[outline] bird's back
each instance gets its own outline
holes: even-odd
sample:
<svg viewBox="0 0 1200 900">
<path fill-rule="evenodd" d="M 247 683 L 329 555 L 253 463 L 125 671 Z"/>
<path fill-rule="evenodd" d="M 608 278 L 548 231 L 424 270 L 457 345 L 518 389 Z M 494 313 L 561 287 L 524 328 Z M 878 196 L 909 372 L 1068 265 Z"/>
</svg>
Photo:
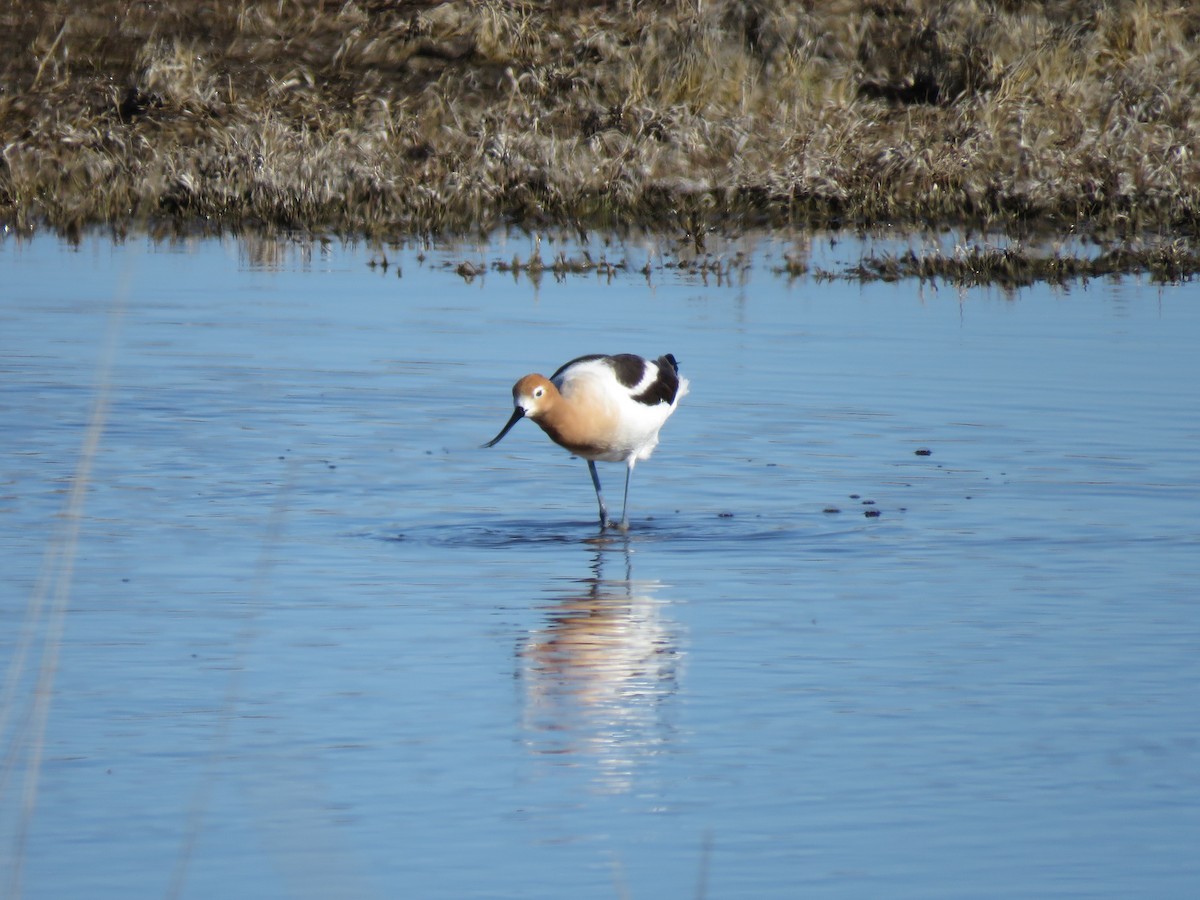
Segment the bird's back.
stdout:
<svg viewBox="0 0 1200 900">
<path fill-rule="evenodd" d="M 677 363 L 670 353 L 654 361 L 648 361 L 631 353 L 612 356 L 596 355 L 581 357 L 562 366 L 550 378 L 568 403 L 577 408 L 593 410 L 590 420 L 596 422 L 596 431 L 589 442 L 594 448 L 593 452 L 580 453 L 586 458 L 609 461 L 630 461 L 648 458 L 657 444 L 659 430 L 676 408 L 679 399 L 687 393 L 688 381 L 679 377 Z"/>
</svg>

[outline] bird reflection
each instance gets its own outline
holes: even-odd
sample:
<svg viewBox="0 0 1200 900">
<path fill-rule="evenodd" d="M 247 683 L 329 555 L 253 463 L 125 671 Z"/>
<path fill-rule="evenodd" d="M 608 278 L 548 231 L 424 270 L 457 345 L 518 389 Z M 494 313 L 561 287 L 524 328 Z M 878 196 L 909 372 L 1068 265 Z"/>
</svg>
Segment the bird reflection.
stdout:
<svg viewBox="0 0 1200 900">
<path fill-rule="evenodd" d="M 600 791 L 618 793 L 630 790 L 638 763 L 667 746 L 671 733 L 665 717 L 665 703 L 676 690 L 681 658 L 677 634 L 662 614 L 664 602 L 654 596 L 659 584 L 633 581 L 628 538 L 618 547 L 611 542 L 601 542 L 592 560 L 590 576 L 569 582 L 570 589 L 554 588 L 555 595 L 545 609 L 545 624 L 520 641 L 516 651 L 524 686 L 524 730 L 533 753 L 563 757 L 564 764 L 577 765 L 589 759 L 596 765 L 595 782 Z M 621 559 L 624 578 L 606 579 L 603 569 Z"/>
</svg>

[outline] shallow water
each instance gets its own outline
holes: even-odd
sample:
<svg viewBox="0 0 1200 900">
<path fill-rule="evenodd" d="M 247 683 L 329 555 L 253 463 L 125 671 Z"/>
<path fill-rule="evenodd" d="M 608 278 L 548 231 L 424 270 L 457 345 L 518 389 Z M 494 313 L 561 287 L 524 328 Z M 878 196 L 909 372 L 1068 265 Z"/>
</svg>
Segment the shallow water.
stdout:
<svg viewBox="0 0 1200 900">
<path fill-rule="evenodd" d="M 363 247 L 85 241 L 76 249 L 45 237 L 0 243 L 0 565 L 0 659 L 7 677 L 0 731 L 0 895 L 36 897 L 395 897 L 1191 896 L 1200 882 L 1200 725 L 1199 488 L 1200 289 L 1123 282 L 1012 293 L 789 280 L 770 271 L 794 248 L 763 241 L 745 247 L 754 265 L 734 280 L 686 276 L 645 245 L 592 249 L 630 264 L 614 276 L 458 278 L 457 262 L 529 256 L 528 240 L 450 251 L 378 250 Z M 676 353 L 693 388 L 631 484 L 631 532 L 599 535 L 587 470 L 523 422 L 493 450 L 478 449 L 508 418 L 511 382 L 586 352 Z M 831 267 L 859 252 L 853 240 L 811 248 Z M 610 500 L 620 499 L 621 468 L 600 466 Z M 99 399 L 94 458 L 80 455 Z M 89 488 L 73 518 L 70 485 L 81 475 Z M 40 727 L 36 687 L 54 691 Z"/>
</svg>

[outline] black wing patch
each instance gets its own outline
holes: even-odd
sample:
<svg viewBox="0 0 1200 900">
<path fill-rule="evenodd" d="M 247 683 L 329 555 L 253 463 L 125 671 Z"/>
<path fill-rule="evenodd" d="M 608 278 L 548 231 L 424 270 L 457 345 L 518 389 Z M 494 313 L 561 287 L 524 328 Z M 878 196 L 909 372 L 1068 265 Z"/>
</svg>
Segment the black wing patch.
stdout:
<svg viewBox="0 0 1200 900">
<path fill-rule="evenodd" d="M 603 354 L 586 355 L 572 360 L 559 367 L 549 379 L 554 382 L 568 369 L 577 364 L 603 360 L 611 367 L 619 383 L 630 389 L 641 383 L 646 374 L 647 361 L 638 355 L 628 353 L 608 356 Z M 657 377 L 646 389 L 632 399 L 649 406 L 654 406 L 664 402 L 669 404 L 674 402 L 679 387 L 678 364 L 673 354 L 666 354 L 657 360 Z"/>
<path fill-rule="evenodd" d="M 673 354 L 666 354 L 656 361 L 658 372 L 656 379 L 641 393 L 637 395 L 632 399 L 652 407 L 662 403 L 670 404 L 674 402 L 679 388 L 678 364 Z M 639 379 L 633 383 L 638 383 Z"/>
<path fill-rule="evenodd" d="M 609 357 L 608 363 L 615 373 L 619 382 L 626 388 L 632 388 L 641 383 L 646 374 L 647 361 L 641 357 L 633 354 L 619 354 Z"/>
</svg>

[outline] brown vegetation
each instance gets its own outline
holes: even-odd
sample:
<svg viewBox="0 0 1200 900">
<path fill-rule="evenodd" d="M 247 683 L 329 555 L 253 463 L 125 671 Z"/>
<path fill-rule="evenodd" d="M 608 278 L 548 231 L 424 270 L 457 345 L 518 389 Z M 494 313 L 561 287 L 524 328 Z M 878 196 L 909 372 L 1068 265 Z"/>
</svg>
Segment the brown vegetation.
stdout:
<svg viewBox="0 0 1200 900">
<path fill-rule="evenodd" d="M 1060 285 L 1097 278 L 1144 274 L 1154 283 L 1162 284 L 1189 281 L 1200 268 L 1200 253 L 1181 240 L 1148 246 L 1125 245 L 1105 250 L 1094 256 L 1053 253 L 1025 249 L 1019 245 L 1002 248 L 972 246 L 958 248 L 951 256 L 936 252 L 919 255 L 911 251 L 898 255 L 888 254 L 867 256 L 857 265 L 840 274 L 817 272 L 817 278 L 846 278 L 858 281 L 895 281 L 908 278 L 935 283 L 941 281 L 960 287 L 995 285 L 1008 289 L 1044 282 Z"/>
<path fill-rule="evenodd" d="M 1085 234 L 1105 241 L 1150 235 L 1192 241 L 1200 215 L 1200 6 L 1159 0 L 956 0 L 884 0 L 558 3 L 299 0 L 193 3 L 180 0 L 9 0 L 0 9 L 5 62 L 0 64 L 0 218 L 17 229 L 46 224 L 65 231 L 96 225 L 290 229 L 383 237 L 491 231 L 497 227 L 592 229 L 657 228 L 702 242 L 706 232 L 765 226 L 936 227 L 967 225 L 1018 233 Z"/>
</svg>

